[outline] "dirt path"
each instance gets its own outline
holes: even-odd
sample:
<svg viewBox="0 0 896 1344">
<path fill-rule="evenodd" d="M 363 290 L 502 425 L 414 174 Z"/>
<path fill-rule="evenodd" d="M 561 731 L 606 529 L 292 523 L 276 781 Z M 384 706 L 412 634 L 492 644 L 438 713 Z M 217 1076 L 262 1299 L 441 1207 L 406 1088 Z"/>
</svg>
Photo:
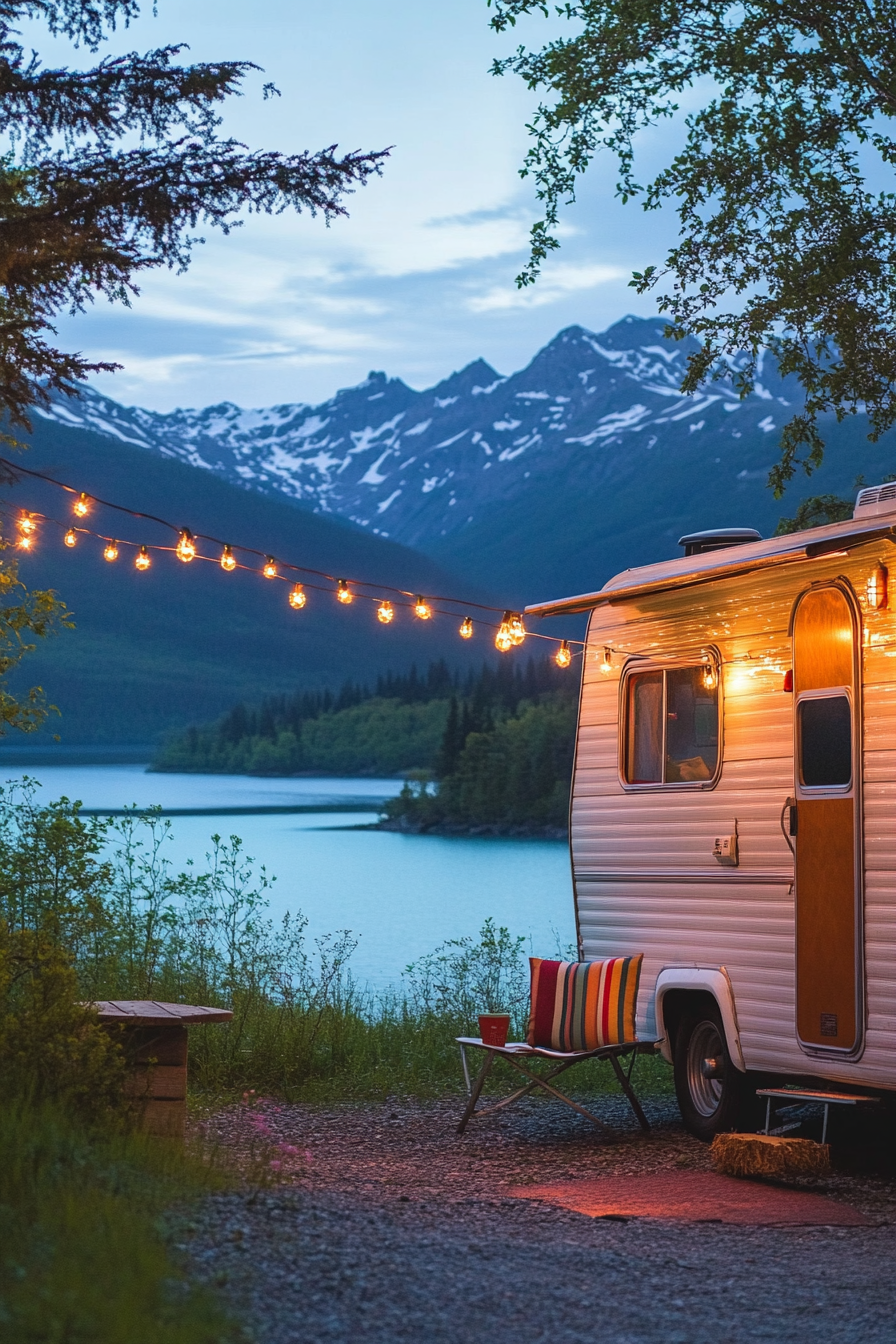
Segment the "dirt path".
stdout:
<svg viewBox="0 0 896 1344">
<path fill-rule="evenodd" d="M 850 1340 L 896 1344 L 896 1192 L 886 1126 L 839 1122 L 836 1150 L 846 1168 L 810 1187 L 860 1211 L 868 1221 L 858 1228 L 741 1226 L 650 1218 L 598 1219 L 509 1193 L 523 1186 L 589 1178 L 709 1170 L 707 1149 L 684 1133 L 671 1103 L 647 1106 L 654 1130 L 643 1138 L 622 1102 L 602 1102 L 602 1112 L 620 1128 L 616 1142 L 597 1136 L 588 1123 L 552 1104 L 531 1102 L 456 1137 L 457 1101 L 336 1108 L 263 1107 L 260 1122 L 234 1111 L 220 1113 L 211 1124 L 222 1141 L 283 1165 L 277 1176 L 293 1182 L 252 1195 L 234 1193 L 212 1200 L 185 1243 L 194 1274 L 218 1284 L 260 1344 L 305 1344 L 311 1341 L 418 1341 L 422 1344 L 566 1344 L 593 1339 L 604 1344 L 736 1344 L 789 1337 L 798 1344 Z"/>
</svg>

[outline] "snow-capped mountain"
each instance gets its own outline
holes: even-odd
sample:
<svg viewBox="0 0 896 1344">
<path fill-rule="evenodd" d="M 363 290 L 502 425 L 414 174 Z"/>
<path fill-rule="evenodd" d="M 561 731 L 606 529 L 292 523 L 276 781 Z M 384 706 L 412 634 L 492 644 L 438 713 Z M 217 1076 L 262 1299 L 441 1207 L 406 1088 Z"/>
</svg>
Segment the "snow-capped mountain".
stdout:
<svg viewBox="0 0 896 1344">
<path fill-rule="evenodd" d="M 505 378 L 480 359 L 423 393 L 379 371 L 320 405 L 291 404 L 249 411 L 230 404 L 164 414 L 123 407 L 89 389 L 80 400 L 58 399 L 42 415 L 62 425 L 89 430 L 172 457 L 258 491 L 285 497 L 317 512 L 336 514 L 376 533 L 424 550 L 443 549 L 447 540 L 486 522 L 494 510 L 564 479 L 600 486 L 631 447 L 667 458 L 686 440 L 691 458 L 697 435 L 710 462 L 724 454 L 733 478 L 762 475 L 775 458 L 779 429 L 793 412 L 776 371 L 743 402 L 724 381 L 686 398 L 678 392 L 689 347 L 665 340 L 662 319 L 626 318 L 599 336 L 576 325 L 561 332 L 520 372 Z M 753 450 L 741 465 L 737 440 L 762 445 L 763 466 L 756 470 Z"/>
</svg>

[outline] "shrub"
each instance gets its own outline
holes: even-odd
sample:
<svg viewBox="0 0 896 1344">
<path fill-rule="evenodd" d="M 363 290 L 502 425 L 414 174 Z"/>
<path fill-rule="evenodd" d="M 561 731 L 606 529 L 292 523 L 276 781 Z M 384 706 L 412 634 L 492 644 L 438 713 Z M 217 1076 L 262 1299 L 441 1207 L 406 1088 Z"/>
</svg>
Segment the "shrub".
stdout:
<svg viewBox="0 0 896 1344">
<path fill-rule="evenodd" d="M 4 1098 L 27 1098 L 39 1103 L 52 1099 L 84 1119 L 122 1117 L 125 1111 L 122 1088 L 125 1060 L 116 1039 L 99 1024 L 95 1011 L 79 1002 L 78 980 L 69 955 L 45 930 L 10 930 L 6 922 L 0 922 L 0 1066 Z"/>
</svg>

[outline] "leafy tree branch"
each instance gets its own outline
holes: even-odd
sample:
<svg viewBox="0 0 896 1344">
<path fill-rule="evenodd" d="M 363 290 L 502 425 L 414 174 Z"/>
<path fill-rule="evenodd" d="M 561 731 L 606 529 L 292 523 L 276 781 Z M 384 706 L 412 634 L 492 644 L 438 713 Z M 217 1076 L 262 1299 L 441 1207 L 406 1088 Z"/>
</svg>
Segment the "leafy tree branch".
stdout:
<svg viewBox="0 0 896 1344">
<path fill-rule="evenodd" d="M 692 392 L 709 378 L 731 378 L 744 396 L 754 387 L 766 351 L 772 351 L 784 376 L 795 374 L 804 392 L 804 406 L 783 430 L 780 459 L 769 478 L 778 496 L 799 467 L 810 473 L 823 460 L 822 417 L 867 413 L 872 441 L 896 422 L 896 197 L 892 173 L 896 157 L 896 2 L 892 0 L 749 0 L 735 5 L 694 0 L 570 0 L 552 11 L 576 31 L 533 51 L 522 47 L 494 65 L 495 74 L 514 73 L 544 96 L 529 128 L 533 140 L 521 171 L 533 178 L 545 215 L 532 229 L 530 258 L 517 283 L 531 284 L 557 241 L 559 213 L 597 153 L 608 149 L 619 163 L 618 196 L 624 201 L 640 198 L 647 211 L 674 202 L 680 237 L 662 264 L 648 265 L 632 279 L 639 293 L 654 292 L 675 336 L 696 335 L 702 347 L 690 355 L 683 391 Z M 642 185 L 635 173 L 637 135 L 668 118 L 681 126 L 681 147 L 652 181 Z M 492 0 L 494 30 L 508 32 L 526 15 L 552 13 L 542 0 Z"/>
</svg>

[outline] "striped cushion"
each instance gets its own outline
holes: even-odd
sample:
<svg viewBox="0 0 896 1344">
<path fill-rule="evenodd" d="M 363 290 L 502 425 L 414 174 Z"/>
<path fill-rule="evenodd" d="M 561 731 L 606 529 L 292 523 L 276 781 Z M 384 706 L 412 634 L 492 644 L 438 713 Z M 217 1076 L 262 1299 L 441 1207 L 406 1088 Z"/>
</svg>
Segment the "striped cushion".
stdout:
<svg viewBox="0 0 896 1344">
<path fill-rule="evenodd" d="M 529 1045 L 568 1051 L 590 1050 L 635 1040 L 635 1010 L 643 954 L 594 962 L 569 962 L 531 958 L 531 1007 L 527 1039 Z"/>
</svg>

